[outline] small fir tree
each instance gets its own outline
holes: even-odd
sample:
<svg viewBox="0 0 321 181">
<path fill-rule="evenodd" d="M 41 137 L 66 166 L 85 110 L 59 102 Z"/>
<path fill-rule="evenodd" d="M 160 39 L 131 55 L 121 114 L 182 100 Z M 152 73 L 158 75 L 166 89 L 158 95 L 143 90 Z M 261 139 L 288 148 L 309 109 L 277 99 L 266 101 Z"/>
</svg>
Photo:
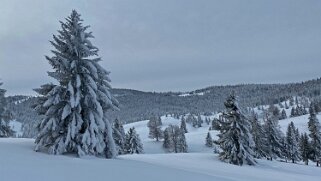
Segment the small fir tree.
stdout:
<svg viewBox="0 0 321 181">
<path fill-rule="evenodd" d="M 282 146 L 283 136 L 278 124 L 278 119 L 271 114 L 268 114 L 266 118 L 266 120 L 264 124 L 264 132 L 266 143 L 266 151 L 265 149 L 267 159 L 272 160 L 274 157 L 274 159 L 278 157 L 283 157 Z"/>
<path fill-rule="evenodd" d="M 198 115 L 197 120 L 197 127 L 202 127 L 203 120 L 202 119 L 200 115 Z"/>
<path fill-rule="evenodd" d="M 310 114 L 308 123 L 309 135 L 310 139 L 311 137 L 311 142 L 312 158 L 317 164 L 318 167 L 319 165 L 321 154 L 321 131 L 320 133 L 321 128 L 320 124 L 316 116 L 316 114 L 313 106 L 310 106 L 310 110 L 309 108 Z"/>
<path fill-rule="evenodd" d="M 132 129 L 131 127 L 125 137 L 125 152 L 128 154 L 142 154 L 143 152 L 143 144 L 142 144 L 138 134 L 137 134 L 135 129 L 133 126 Z"/>
<path fill-rule="evenodd" d="M 210 132 L 208 132 L 206 137 L 205 144 L 207 147 L 213 147 L 213 140 L 211 136 Z"/>
<path fill-rule="evenodd" d="M 311 153 L 310 143 L 309 142 L 309 138 L 307 134 L 308 133 L 303 133 L 305 134 L 301 134 L 300 142 L 299 146 L 300 146 L 299 148 L 301 157 L 303 162 L 307 165 L 308 165 L 309 158 Z"/>
<path fill-rule="evenodd" d="M 163 146 L 166 150 L 170 152 L 171 148 L 172 150 L 173 144 L 172 135 L 170 134 L 172 134 L 170 130 L 171 129 L 167 129 L 167 127 L 164 131 L 164 139 Z"/>
<path fill-rule="evenodd" d="M 297 115 L 297 111 L 295 107 L 292 107 L 290 117 L 296 117 Z"/>
<path fill-rule="evenodd" d="M 264 134 L 263 126 L 260 123 L 258 119 L 256 114 L 254 114 L 253 116 L 252 114 L 251 125 L 251 131 L 255 145 L 254 149 L 255 155 L 256 158 L 260 158 L 265 157 L 267 156 L 266 149 L 267 149 L 266 144 L 266 138 Z"/>
<path fill-rule="evenodd" d="M 184 133 L 188 133 L 188 131 L 186 125 L 185 119 L 183 116 L 181 120 L 180 128 Z"/>
<path fill-rule="evenodd" d="M 288 118 L 287 117 L 286 112 L 283 108 L 282 110 L 281 115 L 281 120 L 284 119 Z"/>
<path fill-rule="evenodd" d="M 300 156 L 298 148 L 299 148 L 298 142 L 296 134 L 296 129 L 293 122 L 290 122 L 290 124 L 288 126 L 286 134 L 286 145 L 287 159 L 291 160 L 292 162 L 293 163 L 294 163 L 300 159 Z"/>
<path fill-rule="evenodd" d="M 151 117 L 150 120 L 147 125 L 149 129 L 149 138 L 154 139 L 155 137 L 156 141 L 158 141 L 164 137 L 163 132 L 161 129 L 161 125 L 162 125 L 161 119 L 155 116 L 153 117 Z"/>
<path fill-rule="evenodd" d="M 124 154 L 125 152 L 125 132 L 123 126 L 123 125 L 119 119 L 115 119 L 114 123 L 113 124 L 113 136 L 117 149 L 119 155 Z"/>
</svg>

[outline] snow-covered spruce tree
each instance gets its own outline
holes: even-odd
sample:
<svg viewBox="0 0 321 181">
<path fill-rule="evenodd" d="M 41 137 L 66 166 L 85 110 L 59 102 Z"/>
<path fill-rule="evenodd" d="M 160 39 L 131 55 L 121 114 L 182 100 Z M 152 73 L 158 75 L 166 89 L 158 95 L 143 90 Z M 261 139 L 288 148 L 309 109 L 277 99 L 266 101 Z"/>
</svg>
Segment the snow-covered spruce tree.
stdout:
<svg viewBox="0 0 321 181">
<path fill-rule="evenodd" d="M 320 106 L 316 101 L 313 101 L 311 102 L 309 107 L 314 107 L 314 109 L 316 114 L 320 112 L 321 111 L 321 107 Z"/>
<path fill-rule="evenodd" d="M 120 155 L 125 153 L 125 147 L 124 149 L 125 143 L 125 132 L 123 126 L 123 124 L 118 120 L 120 119 L 115 119 L 114 123 L 113 124 L 113 136 L 116 146 L 119 156 Z"/>
<path fill-rule="evenodd" d="M 294 117 L 298 116 L 297 113 L 297 109 L 294 107 L 292 107 L 290 115 L 290 117 Z"/>
<path fill-rule="evenodd" d="M 135 129 L 133 126 L 132 129 L 131 127 L 126 135 L 125 140 L 125 152 L 128 154 L 139 154 L 143 153 L 143 144 L 142 144 L 138 134 L 137 134 Z"/>
<path fill-rule="evenodd" d="M 192 126 L 195 128 L 199 127 L 199 123 L 197 118 L 193 115 L 192 118 Z"/>
<path fill-rule="evenodd" d="M 308 113 L 304 107 L 302 106 L 298 106 L 296 110 L 297 112 L 297 116 L 305 115 L 308 114 Z"/>
<path fill-rule="evenodd" d="M 189 114 L 186 119 L 186 121 L 185 119 L 186 123 L 192 124 L 194 119 L 194 116 L 191 114 Z"/>
<path fill-rule="evenodd" d="M 205 121 L 207 125 L 209 125 L 211 121 L 210 118 L 206 118 Z"/>
<path fill-rule="evenodd" d="M 295 104 L 298 106 L 299 105 L 299 101 L 297 95 L 295 98 Z"/>
<path fill-rule="evenodd" d="M 210 132 L 208 132 L 205 140 L 205 145 L 208 147 L 213 147 L 213 140 L 211 136 Z"/>
<path fill-rule="evenodd" d="M 200 115 L 198 115 L 197 120 L 197 127 L 202 127 L 203 120 L 202 119 Z"/>
<path fill-rule="evenodd" d="M 155 117 L 157 118 L 157 124 L 161 126 L 163 125 L 162 122 L 161 117 L 159 116 Z"/>
<path fill-rule="evenodd" d="M 164 136 L 163 149 L 164 147 L 167 151 L 171 152 L 172 146 L 173 148 L 173 145 L 172 134 L 171 136 L 172 132 L 169 128 L 166 128 L 164 131 Z"/>
<path fill-rule="evenodd" d="M 266 157 L 267 156 L 266 149 L 266 139 L 264 133 L 263 127 L 260 123 L 258 119 L 256 114 L 253 114 L 251 120 L 251 131 L 255 145 L 254 149 L 255 157 L 258 158 Z"/>
<path fill-rule="evenodd" d="M 316 116 L 316 114 L 313 106 L 310 106 L 309 112 L 310 112 L 309 120 L 308 122 L 309 136 L 311 139 L 311 143 L 312 157 L 313 161 L 317 162 L 317 166 L 319 166 L 319 164 L 321 157 L 321 127 L 319 122 Z"/>
<path fill-rule="evenodd" d="M 183 153 L 187 153 L 188 151 L 188 146 L 186 140 L 185 133 L 180 129 L 175 128 L 177 129 L 176 132 L 177 134 L 178 132 L 178 136 L 177 140 L 178 138 L 177 147 L 177 152 Z"/>
<path fill-rule="evenodd" d="M 282 109 L 281 115 L 281 119 L 280 117 L 281 121 L 282 119 L 286 119 L 287 117 L 286 113 L 284 109 Z"/>
<path fill-rule="evenodd" d="M 271 104 L 268 109 L 267 112 L 268 110 L 269 114 L 271 114 L 273 117 L 278 119 L 278 121 L 281 117 L 281 114 L 279 108 L 272 104 Z"/>
<path fill-rule="evenodd" d="M 294 104 L 294 98 L 292 96 L 289 100 L 290 107 L 291 106 L 295 105 Z"/>
<path fill-rule="evenodd" d="M 300 160 L 299 146 L 298 141 L 296 135 L 296 130 L 293 122 L 291 121 L 288 126 L 286 134 L 286 140 L 285 138 L 286 143 L 286 147 L 287 159 L 291 160 L 292 162 L 293 163 L 294 163 L 299 160 Z"/>
<path fill-rule="evenodd" d="M 5 94 L 6 90 L 0 88 L 0 137 L 9 137 L 14 135 L 14 132 L 9 125 L 9 121 L 10 121 L 12 117 L 10 112 L 7 108 L 7 102 L 5 98 Z M 2 85 L 1 81 L 0 83 L 0 87 Z"/>
<path fill-rule="evenodd" d="M 156 141 L 158 141 L 164 137 L 163 132 L 161 129 L 161 125 L 162 125 L 161 119 L 155 116 L 154 116 L 150 118 L 150 120 L 147 124 L 147 125 L 149 129 L 149 138 L 154 139 L 155 137 Z"/>
<path fill-rule="evenodd" d="M 300 153 L 302 160 L 303 161 L 304 161 L 307 166 L 308 164 L 309 158 L 311 151 L 309 140 L 307 133 L 303 133 L 305 134 L 301 134 L 299 146 Z"/>
<path fill-rule="evenodd" d="M 282 146 L 283 146 L 282 142 L 283 140 L 283 136 L 278 124 L 278 118 L 273 116 L 273 114 L 269 113 L 266 116 L 266 120 L 263 126 L 265 138 L 266 140 L 265 144 L 266 146 L 266 151 L 265 149 L 267 159 L 270 160 L 274 159 L 278 157 L 283 157 Z"/>
<path fill-rule="evenodd" d="M 253 156 L 254 154 L 253 148 L 255 147 L 250 130 L 251 126 L 249 121 L 242 113 L 238 106 L 236 98 L 234 94 L 231 94 L 227 99 L 224 104 L 226 109 L 223 115 L 223 119 L 219 119 L 216 124 L 215 129 L 221 131 L 218 135 L 219 139 L 215 143 L 219 145 L 222 150 L 223 151 L 219 154 L 219 158 L 223 161 L 233 164 L 238 165 L 248 164 L 249 165 L 255 165 L 256 162 Z"/>
<path fill-rule="evenodd" d="M 118 101 L 109 93 L 110 85 L 109 72 L 99 65 L 98 48 L 92 45 L 90 41 L 93 37 L 92 33 L 87 31 L 90 26 L 83 26 L 80 15 L 74 9 L 70 16 L 66 18 L 66 22 L 61 22 L 61 30 L 58 31 L 58 35 L 54 35 L 51 43 L 54 48 L 52 57 L 46 57 L 54 71 L 47 74 L 58 81 L 59 85 L 46 85 L 36 90 L 42 96 L 36 106 L 44 114 L 44 118 L 39 125 L 39 133 L 35 141 L 36 145 L 35 149 L 36 151 L 43 148 L 48 148 L 48 152 L 52 154 L 62 154 L 68 152 L 76 152 L 78 156 L 89 155 L 97 155 L 111 158 L 116 155 L 116 149 L 112 134 L 112 127 L 107 117 L 107 110 L 114 109 L 118 109 Z"/>
<path fill-rule="evenodd" d="M 295 131 L 295 137 L 298 144 L 300 140 L 300 134 L 298 128 L 296 128 Z"/>
<path fill-rule="evenodd" d="M 184 133 L 188 133 L 188 131 L 186 125 L 185 119 L 183 116 L 181 120 L 180 128 Z"/>
<path fill-rule="evenodd" d="M 176 125 L 170 125 L 165 129 L 164 134 L 164 140 L 163 147 L 168 150 L 166 151 L 178 153 L 183 152 L 187 152 L 188 145 L 187 147 L 187 145 L 185 136 L 183 131 Z"/>
</svg>

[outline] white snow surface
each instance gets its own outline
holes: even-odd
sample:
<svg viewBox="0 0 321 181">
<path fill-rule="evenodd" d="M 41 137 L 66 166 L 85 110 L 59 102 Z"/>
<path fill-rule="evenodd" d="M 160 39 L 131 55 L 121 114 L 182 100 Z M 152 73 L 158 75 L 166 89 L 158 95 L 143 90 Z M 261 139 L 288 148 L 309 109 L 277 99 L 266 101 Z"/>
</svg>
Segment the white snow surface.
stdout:
<svg viewBox="0 0 321 181">
<path fill-rule="evenodd" d="M 105 180 L 124 181 L 132 180 L 133 181 L 147 180 L 160 181 L 166 180 L 170 181 L 179 180 L 201 180 L 208 181 L 213 180 L 211 176 L 204 174 L 191 172 L 187 170 L 175 169 L 160 165 L 147 163 L 123 158 L 113 159 L 109 159 L 90 157 L 86 157 L 78 158 L 72 155 L 63 155 L 59 156 L 55 155 L 50 155 L 33 151 L 34 139 L 12 138 L 0 139 L 0 169 L 1 181 L 64 181 L 68 180 L 73 181 L 101 181 Z"/>
<path fill-rule="evenodd" d="M 179 154 L 136 155 L 128 155 L 120 156 L 123 158 L 150 163 L 157 165 L 165 166 L 168 168 L 179 169 L 201 174 L 207 175 L 212 177 L 212 180 L 225 181 L 280 181 L 289 180 L 293 181 L 312 180 L 320 180 L 321 175 L 320 168 L 313 165 L 307 166 L 296 164 L 287 163 L 275 161 L 258 160 L 258 165 L 254 166 L 238 166 L 225 163 L 218 160 L 217 155 L 209 153 L 181 153 Z"/>
<path fill-rule="evenodd" d="M 208 126 L 205 122 L 201 128 L 194 128 L 187 124 L 188 132 L 186 137 L 189 148 L 189 153 L 166 153 L 162 148 L 162 143 L 148 138 L 147 120 L 143 121 L 124 125 L 126 132 L 129 128 L 134 126 L 144 145 L 145 154 L 135 155 L 123 155 L 111 160 L 102 158 L 90 157 L 86 157 L 78 158 L 73 155 L 63 155 L 57 156 L 33 151 L 34 139 L 10 138 L 4 138 L 0 139 L 0 180 L 11 181 L 26 181 L 30 180 L 35 181 L 56 181 L 60 180 L 83 181 L 92 181 L 109 180 L 126 181 L 130 180 L 135 181 L 147 180 L 160 181 L 205 181 L 209 180 L 228 181 L 244 181 L 271 180 L 282 181 L 286 180 L 297 181 L 305 180 L 314 181 L 319 181 L 321 177 L 321 168 L 316 166 L 311 161 L 309 165 L 287 163 L 276 161 L 258 160 L 257 166 L 236 166 L 219 161 L 217 155 L 213 153 L 211 148 L 204 147 Z M 308 115 L 279 121 L 281 128 L 285 132 L 288 122 L 293 121 L 300 131 L 307 131 L 307 127 Z M 171 117 L 162 116 L 163 129 L 170 124 L 180 125 L 180 121 Z M 211 134 L 215 140 L 217 132 L 211 130 Z M 321 117 L 318 115 L 319 121 Z"/>
</svg>

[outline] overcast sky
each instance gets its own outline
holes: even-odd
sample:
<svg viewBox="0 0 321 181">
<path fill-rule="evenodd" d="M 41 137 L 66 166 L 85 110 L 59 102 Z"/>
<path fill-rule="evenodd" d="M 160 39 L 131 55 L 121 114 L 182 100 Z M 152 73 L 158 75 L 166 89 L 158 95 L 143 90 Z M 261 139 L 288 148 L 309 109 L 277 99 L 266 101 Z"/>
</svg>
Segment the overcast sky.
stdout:
<svg viewBox="0 0 321 181">
<path fill-rule="evenodd" d="M 272 83 L 295 82 L 321 77 L 321 1 L 317 0 L 259 0 L 127 0 L 107 0 L 103 1 L 93 0 L 88 1 L 80 0 L 67 1 L 23 0 L 1 0 L 0 13 L 0 78 L 8 95 L 19 94 L 34 94 L 32 89 L 38 87 L 42 84 L 54 81 L 47 76 L 50 67 L 43 55 L 50 55 L 51 46 L 49 42 L 60 27 L 59 21 L 68 16 L 72 9 L 76 9 L 82 16 L 85 25 L 91 25 L 91 30 L 96 38 L 91 42 L 100 49 L 100 55 L 103 59 L 102 65 L 111 72 L 112 86 L 118 88 L 128 88 L 149 91 L 187 91 L 214 85 L 220 85 L 246 83 Z"/>
</svg>

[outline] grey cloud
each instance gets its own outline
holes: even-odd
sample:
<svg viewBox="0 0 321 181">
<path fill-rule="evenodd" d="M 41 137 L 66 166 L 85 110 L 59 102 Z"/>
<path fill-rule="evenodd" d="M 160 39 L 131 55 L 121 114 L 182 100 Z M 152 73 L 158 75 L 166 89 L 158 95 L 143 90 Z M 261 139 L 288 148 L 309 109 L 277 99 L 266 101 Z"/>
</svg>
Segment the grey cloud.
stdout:
<svg viewBox="0 0 321 181">
<path fill-rule="evenodd" d="M 152 91 L 182 91 L 214 85 L 245 83 L 268 83 L 300 81 L 319 77 L 321 37 L 321 2 L 314 0 L 302 1 L 298 0 L 270 1 L 242 0 L 228 0 L 224 1 L 204 0 L 197 1 L 191 0 L 138 0 L 134 1 L 128 0 L 101 0 L 87 1 L 83 0 L 55 1 L 49 1 L 3 0 L 0 9 L 1 14 L 0 19 L 1 24 L 0 35 L 0 76 L 9 94 L 34 94 L 32 89 L 52 80 L 47 77 L 45 72 L 51 69 L 43 56 L 50 54 L 50 45 L 48 41 L 59 27 L 59 20 L 63 20 L 70 13 L 71 9 L 76 9 L 83 15 L 84 23 L 89 24 L 96 38 L 93 42 L 100 48 L 100 54 L 104 60 L 102 64 L 111 72 L 112 86 Z"/>
</svg>

